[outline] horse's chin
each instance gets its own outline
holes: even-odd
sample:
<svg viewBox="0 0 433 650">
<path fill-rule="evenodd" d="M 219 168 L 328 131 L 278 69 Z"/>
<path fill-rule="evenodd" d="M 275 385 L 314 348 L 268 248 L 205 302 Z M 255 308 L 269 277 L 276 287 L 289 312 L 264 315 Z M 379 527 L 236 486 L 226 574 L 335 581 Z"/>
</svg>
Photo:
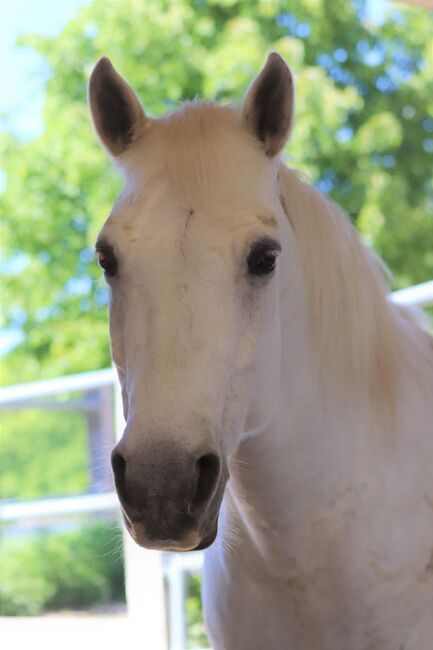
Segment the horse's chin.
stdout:
<svg viewBox="0 0 433 650">
<path fill-rule="evenodd" d="M 218 524 L 216 520 L 212 527 L 210 531 L 206 536 L 202 538 L 201 542 L 192 550 L 196 551 L 203 550 L 207 548 L 212 545 L 216 538 L 218 530 Z"/>
</svg>

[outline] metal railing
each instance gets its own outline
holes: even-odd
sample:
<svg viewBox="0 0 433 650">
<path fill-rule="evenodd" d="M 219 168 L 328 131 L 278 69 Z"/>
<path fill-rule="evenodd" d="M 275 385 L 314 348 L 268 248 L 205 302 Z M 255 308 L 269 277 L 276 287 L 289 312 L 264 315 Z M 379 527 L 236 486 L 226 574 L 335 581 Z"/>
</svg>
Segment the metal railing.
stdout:
<svg viewBox="0 0 433 650">
<path fill-rule="evenodd" d="M 186 646 L 186 622 L 184 605 L 186 573 L 201 572 L 203 553 L 173 554 L 163 554 L 153 551 L 137 550 L 130 541 L 125 540 L 126 584 L 128 610 L 131 615 L 142 620 L 147 607 L 153 611 L 141 629 L 141 640 L 148 631 L 149 638 L 143 647 L 150 647 L 154 650 L 163 650 L 167 645 L 164 627 L 168 628 L 170 650 L 184 650 Z M 0 409 L 35 407 L 40 408 L 52 408 L 54 402 L 46 402 L 47 398 L 69 393 L 95 394 L 102 390 L 117 388 L 116 372 L 112 368 L 60 378 L 0 388 Z M 61 517 L 92 512 L 118 512 L 118 501 L 114 491 L 110 490 L 82 495 L 41 499 L 24 502 L 16 501 L 0 501 L 0 523 Z M 433 305 L 433 281 L 392 293 L 391 299 L 398 303 L 418 307 Z M 114 393 L 115 415 L 106 400 L 102 402 L 102 426 L 107 426 L 107 418 L 111 418 L 110 435 L 120 437 L 123 428 L 118 388 Z M 64 408 L 72 404 L 74 408 L 83 408 L 94 412 L 101 406 L 101 402 L 88 402 L 79 399 L 63 402 Z M 165 579 L 168 586 L 168 614 L 160 614 L 164 607 L 164 590 L 162 584 Z"/>
</svg>

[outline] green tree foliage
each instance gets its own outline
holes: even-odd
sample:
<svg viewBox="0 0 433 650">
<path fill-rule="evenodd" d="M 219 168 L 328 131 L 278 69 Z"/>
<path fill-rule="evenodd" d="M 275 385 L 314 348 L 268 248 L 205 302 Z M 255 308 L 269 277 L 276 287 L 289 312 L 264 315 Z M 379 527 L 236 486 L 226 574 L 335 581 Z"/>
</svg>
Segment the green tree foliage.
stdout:
<svg viewBox="0 0 433 650">
<path fill-rule="evenodd" d="M 202 605 L 201 600 L 201 575 L 189 574 L 188 576 L 185 603 L 187 631 L 187 648 L 206 648 L 210 645 L 207 637 L 203 619 Z"/>
<path fill-rule="evenodd" d="M 240 99 L 248 83 L 262 65 L 269 50 L 275 49 L 285 56 L 295 73 L 297 88 L 297 122 L 287 154 L 291 161 L 346 209 L 366 239 L 388 261 L 399 287 L 433 277 L 432 169 L 433 151 L 433 17 L 427 11 L 394 6 L 382 26 L 367 22 L 362 0 L 155 0 L 151 2 L 96 2 L 79 13 L 56 38 L 26 38 L 25 43 L 35 48 L 46 60 L 50 73 L 46 87 L 43 135 L 30 142 L 23 143 L 6 134 L 2 141 L 6 189 L 1 198 L 7 279 L 4 301 L 7 326 L 23 329 L 24 342 L 9 354 L 3 381 L 22 381 L 109 365 L 106 309 L 107 295 L 92 255 L 94 239 L 118 193 L 121 184 L 100 149 L 91 128 L 86 105 L 86 85 L 93 64 L 102 55 L 108 55 L 139 93 L 149 114 L 157 115 L 176 107 L 180 101 L 198 96 L 224 101 Z"/>
<path fill-rule="evenodd" d="M 32 499 L 40 497 L 74 494 L 86 491 L 89 487 L 87 425 L 83 414 L 78 412 L 41 411 L 33 409 L 19 411 L 11 410 L 2 414 L 0 436 L 0 499 Z"/>
<path fill-rule="evenodd" d="M 121 531 L 114 528 L 114 522 L 105 522 L 101 521 L 65 532 L 55 534 L 43 532 L 31 537 L 9 537 L 2 542 L 2 551 L 0 555 L 0 615 L 6 616 L 25 615 L 37 615 L 43 611 L 70 608 L 84 608 L 104 603 L 124 601 L 124 571 L 121 550 Z"/>
</svg>

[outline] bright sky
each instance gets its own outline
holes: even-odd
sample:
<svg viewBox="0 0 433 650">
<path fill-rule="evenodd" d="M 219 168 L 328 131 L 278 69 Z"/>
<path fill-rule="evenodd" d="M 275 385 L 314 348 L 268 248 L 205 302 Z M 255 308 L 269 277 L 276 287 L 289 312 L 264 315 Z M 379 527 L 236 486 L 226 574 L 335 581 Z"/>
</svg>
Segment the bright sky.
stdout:
<svg viewBox="0 0 433 650">
<path fill-rule="evenodd" d="M 29 137 L 38 133 L 41 128 L 40 117 L 42 99 L 41 88 L 44 78 L 41 60 L 30 48 L 16 47 L 16 39 L 22 34 L 36 34 L 46 36 L 56 36 L 82 5 L 89 4 L 90 0 L 0 0 L 0 74 L 1 81 L 0 104 L 0 113 L 12 111 L 13 117 L 7 122 L 17 134 L 23 137 Z"/>
</svg>

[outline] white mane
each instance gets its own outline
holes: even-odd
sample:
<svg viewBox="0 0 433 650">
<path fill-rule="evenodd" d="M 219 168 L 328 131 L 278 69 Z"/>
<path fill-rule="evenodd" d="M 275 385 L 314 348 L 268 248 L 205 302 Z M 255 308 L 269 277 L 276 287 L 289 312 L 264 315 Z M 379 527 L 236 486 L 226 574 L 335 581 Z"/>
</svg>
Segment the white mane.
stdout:
<svg viewBox="0 0 433 650">
<path fill-rule="evenodd" d="M 280 174 L 283 204 L 294 229 L 301 252 L 314 341 L 317 347 L 321 372 L 334 377 L 340 387 L 350 381 L 351 388 L 393 415 L 400 372 L 405 365 L 421 368 L 433 361 L 425 358 L 425 347 L 420 344 L 424 335 L 402 309 L 393 304 L 388 298 L 387 269 L 383 262 L 363 244 L 357 232 L 340 208 L 322 195 L 310 184 L 305 182 L 293 171 L 281 165 Z"/>
</svg>

